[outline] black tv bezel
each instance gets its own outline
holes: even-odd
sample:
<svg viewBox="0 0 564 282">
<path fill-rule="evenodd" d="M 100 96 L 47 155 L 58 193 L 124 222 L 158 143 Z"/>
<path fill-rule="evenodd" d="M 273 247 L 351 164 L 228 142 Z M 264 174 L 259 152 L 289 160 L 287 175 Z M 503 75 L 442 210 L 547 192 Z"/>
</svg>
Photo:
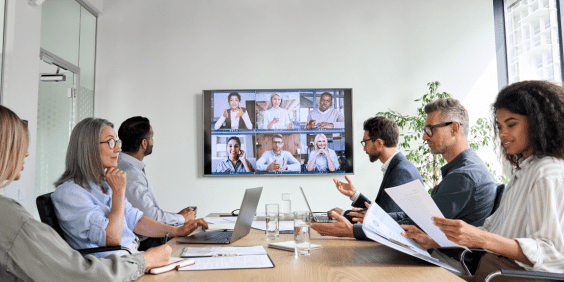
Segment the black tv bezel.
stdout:
<svg viewBox="0 0 564 282">
<path fill-rule="evenodd" d="M 352 97 L 353 89 L 349 88 L 335 87 L 337 88 L 288 88 L 266 89 L 211 89 L 202 91 L 203 109 L 203 124 L 204 128 L 203 157 L 203 177 L 233 177 L 280 176 L 288 176 L 339 175 L 354 175 L 354 156 L 353 111 Z M 214 92 L 244 92 L 255 91 L 274 92 L 278 91 L 282 92 L 301 91 L 325 91 L 327 90 L 343 90 L 344 96 L 344 115 L 345 121 L 344 125 L 345 131 L 344 135 L 345 141 L 345 158 L 351 169 L 345 172 L 329 173 L 320 172 L 314 173 L 261 173 L 251 174 L 247 173 L 243 174 L 212 174 L 212 144 L 211 140 L 212 134 L 212 125 L 213 113 L 211 104 L 212 100 L 210 96 Z M 303 134 L 301 132 L 296 134 Z"/>
</svg>

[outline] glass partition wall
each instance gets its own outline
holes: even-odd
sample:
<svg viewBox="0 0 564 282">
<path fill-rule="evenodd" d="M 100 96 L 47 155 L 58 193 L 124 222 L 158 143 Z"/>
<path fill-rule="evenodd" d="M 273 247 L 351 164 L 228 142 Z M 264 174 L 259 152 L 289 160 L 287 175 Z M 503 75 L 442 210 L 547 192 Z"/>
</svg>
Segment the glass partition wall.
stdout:
<svg viewBox="0 0 564 282">
<path fill-rule="evenodd" d="M 94 108 L 94 90 L 96 23 L 96 17 L 74 0 L 49 0 L 42 5 L 41 41 L 38 105 L 35 194 L 38 195 L 54 191 L 54 183 L 64 170 L 66 150 L 72 129 L 76 123 L 85 118 L 93 116 Z"/>
</svg>

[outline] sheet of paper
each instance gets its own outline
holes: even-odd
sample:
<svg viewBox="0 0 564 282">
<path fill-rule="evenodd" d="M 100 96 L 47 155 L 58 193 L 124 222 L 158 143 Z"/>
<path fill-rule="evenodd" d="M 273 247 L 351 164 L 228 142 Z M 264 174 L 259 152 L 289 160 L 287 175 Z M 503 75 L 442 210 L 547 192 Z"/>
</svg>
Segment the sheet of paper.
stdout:
<svg viewBox="0 0 564 282">
<path fill-rule="evenodd" d="M 279 231 L 286 231 L 293 230 L 294 228 L 293 221 L 279 221 Z M 257 229 L 262 230 L 266 230 L 266 222 L 264 221 L 253 221 L 251 227 Z"/>
<path fill-rule="evenodd" d="M 406 238 L 400 234 L 405 230 L 378 205 L 371 205 L 365 217 L 363 224 L 363 230 L 368 230 L 381 238 L 386 240 L 391 243 L 395 244 L 432 258 L 427 251 L 418 245 L 414 240 Z"/>
<path fill-rule="evenodd" d="M 411 239 L 408 239 L 402 236 L 403 228 L 396 222 L 383 210 L 377 205 L 371 205 L 366 214 L 364 220 L 362 227 L 364 232 L 368 238 L 379 243 L 394 249 L 437 265 L 459 274 L 459 271 L 444 263 L 434 258 L 425 250 L 419 246 L 416 242 Z"/>
<path fill-rule="evenodd" d="M 193 258 L 195 264 L 185 267 L 179 269 L 180 271 L 201 270 L 237 269 L 267 268 L 273 268 L 274 266 L 268 255 L 252 255 L 244 256 L 222 257 L 215 257 Z"/>
<path fill-rule="evenodd" d="M 232 223 L 232 224 L 236 223 L 237 217 L 205 217 L 206 222 L 216 224 L 227 224 Z"/>
<path fill-rule="evenodd" d="M 447 239 L 446 235 L 436 226 L 433 224 L 432 217 L 436 217 L 445 218 L 429 194 L 422 188 L 422 183 L 418 180 L 413 181 L 396 187 L 384 189 L 399 207 L 425 232 L 438 244 L 442 247 L 455 247 L 466 248 L 454 243 Z"/>
<path fill-rule="evenodd" d="M 267 254 L 267 253 L 263 246 L 254 246 L 250 247 L 185 247 L 181 253 L 181 257 L 201 257 L 212 256 L 218 254 L 237 254 L 238 256 L 255 255 L 263 255 Z"/>
</svg>

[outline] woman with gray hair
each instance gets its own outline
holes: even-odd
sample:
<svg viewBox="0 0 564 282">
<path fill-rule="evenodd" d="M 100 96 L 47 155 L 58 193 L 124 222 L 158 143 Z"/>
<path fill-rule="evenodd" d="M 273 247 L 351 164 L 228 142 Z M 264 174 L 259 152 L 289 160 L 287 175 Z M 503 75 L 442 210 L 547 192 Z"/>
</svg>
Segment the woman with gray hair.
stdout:
<svg viewBox="0 0 564 282">
<path fill-rule="evenodd" d="M 102 259 L 91 256 L 84 257 L 77 251 L 72 249 L 59 235 L 53 228 L 36 220 L 20 203 L 7 197 L 0 195 L 0 227 L 0 254 L 2 258 L 0 265 L 0 281 L 130 281 L 136 279 L 149 269 L 167 264 L 171 253 L 171 248 L 167 245 L 157 247 L 146 252 L 123 256 L 112 255 Z M 12 182 L 20 179 L 25 157 L 29 155 L 28 151 L 29 135 L 26 125 L 22 121 L 12 110 L 0 105 L 0 188 L 4 188 Z"/>
<path fill-rule="evenodd" d="M 69 243 L 74 249 L 107 246 L 123 245 L 136 253 L 140 241 L 134 233 L 149 237 L 186 236 L 200 226 L 207 228 L 207 223 L 202 219 L 188 221 L 183 226 L 175 227 L 161 223 L 144 216 L 142 212 L 132 206 L 125 197 L 126 181 L 126 174 L 117 168 L 117 161 L 118 155 L 121 150 L 121 140 L 118 140 L 112 124 L 107 120 L 95 118 L 87 118 L 77 124 L 71 134 L 66 157 L 66 170 L 55 184 L 57 188 L 52 195 L 57 217 Z M 114 252 L 95 253 L 96 257 L 104 257 Z"/>
<path fill-rule="evenodd" d="M 314 141 L 314 145 L 316 149 L 309 154 L 309 161 L 307 167 L 307 171 L 315 171 L 324 172 L 328 170 L 330 171 L 334 171 L 339 169 L 339 165 L 338 158 L 334 150 L 327 148 L 328 142 L 327 137 L 323 134 L 316 134 Z"/>
</svg>

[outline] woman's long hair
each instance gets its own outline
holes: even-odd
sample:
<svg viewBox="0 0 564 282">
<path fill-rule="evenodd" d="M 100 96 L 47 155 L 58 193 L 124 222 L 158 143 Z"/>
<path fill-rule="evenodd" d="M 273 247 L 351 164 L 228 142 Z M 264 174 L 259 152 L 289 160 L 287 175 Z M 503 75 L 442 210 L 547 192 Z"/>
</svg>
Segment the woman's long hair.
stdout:
<svg viewBox="0 0 564 282">
<path fill-rule="evenodd" d="M 29 135 L 27 127 L 24 123 L 14 112 L 7 108 L 0 105 L 0 188 L 6 187 L 8 185 L 13 181 L 20 172 L 27 152 L 29 141 Z"/>
<path fill-rule="evenodd" d="M 91 182 L 102 188 L 104 180 L 104 169 L 101 158 L 100 143 L 100 135 L 102 130 L 107 126 L 113 127 L 112 123 L 104 119 L 96 118 L 86 118 L 76 125 L 71 134 L 66 156 L 65 165 L 65 170 L 61 177 L 53 185 L 58 186 L 66 182 L 71 180 L 87 190 L 91 190 Z"/>
</svg>

